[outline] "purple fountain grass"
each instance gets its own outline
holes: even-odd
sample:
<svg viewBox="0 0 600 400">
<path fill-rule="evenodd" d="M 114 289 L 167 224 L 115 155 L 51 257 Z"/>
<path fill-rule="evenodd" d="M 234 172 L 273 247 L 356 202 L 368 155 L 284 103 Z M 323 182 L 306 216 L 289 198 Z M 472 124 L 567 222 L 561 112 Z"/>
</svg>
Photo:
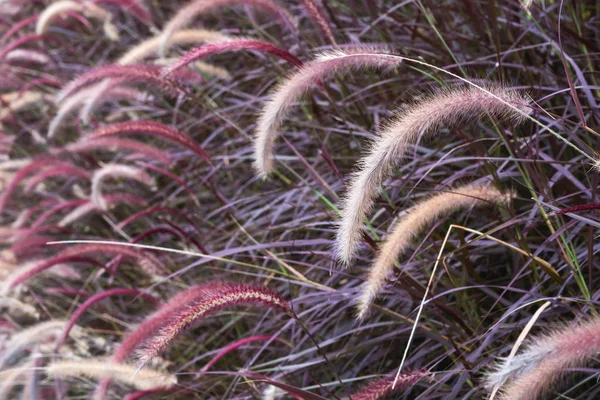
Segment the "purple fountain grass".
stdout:
<svg viewBox="0 0 600 400">
<path fill-rule="evenodd" d="M 31 228 L 40 227 L 51 217 L 64 210 L 75 209 L 60 221 L 57 226 L 63 227 L 78 219 L 84 215 L 92 211 L 97 210 L 97 206 L 93 203 L 91 199 L 82 199 L 78 200 L 72 200 L 56 204 L 45 211 L 31 224 Z M 122 202 L 132 205 L 137 205 L 144 206 L 148 203 L 142 198 L 125 193 L 118 193 L 103 196 L 104 200 L 107 204 L 109 206 Z"/>
<path fill-rule="evenodd" d="M 336 235 L 335 251 L 337 259 L 347 267 L 352 261 L 362 237 L 363 221 L 372 208 L 381 184 L 389 172 L 406 154 L 411 145 L 419 139 L 434 135 L 441 127 L 489 117 L 501 120 L 511 119 L 516 123 L 524 121 L 523 116 L 505 103 L 477 88 L 468 87 L 441 91 L 415 104 L 385 125 L 371 145 L 368 153 L 359 161 L 359 169 L 354 175 L 348 187 L 348 192 L 341 205 L 341 219 Z M 519 92 L 498 86 L 488 85 L 486 90 L 509 104 L 514 106 L 527 115 L 530 111 L 528 102 Z"/>
<path fill-rule="evenodd" d="M 554 212 L 552 213 L 555 215 L 560 215 L 568 213 L 586 211 L 596 210 L 600 209 L 600 203 L 592 203 L 588 204 L 578 205 L 561 209 Z"/>
<path fill-rule="evenodd" d="M 54 361 L 46 367 L 46 372 L 50 378 L 56 378 L 79 377 L 81 376 L 99 379 L 111 378 L 140 390 L 146 390 L 161 387 L 169 387 L 173 386 L 177 383 L 177 379 L 175 375 L 170 374 L 148 368 L 138 369 L 132 366 L 124 364 L 112 364 L 102 360 L 87 358 L 80 360 L 72 360 Z"/>
<path fill-rule="evenodd" d="M 100 138 L 119 135 L 146 135 L 158 137 L 184 146 L 198 155 L 209 164 L 211 163 L 210 158 L 203 148 L 192 139 L 191 137 L 184 133 L 161 123 L 150 121 L 130 121 L 128 122 L 117 123 L 99 128 L 91 133 L 87 138 L 92 139 Z"/>
<path fill-rule="evenodd" d="M 184 191 L 188 193 L 196 205 L 200 207 L 200 202 L 198 198 L 192 189 L 180 178 L 176 175 L 165 169 L 143 162 L 137 162 L 137 164 L 147 169 L 155 171 L 172 179 L 180 185 Z"/>
<path fill-rule="evenodd" d="M 389 274 L 394 268 L 394 264 L 400 255 L 404 253 L 413 239 L 431 224 L 456 211 L 462 209 L 497 204 L 504 205 L 516 196 L 514 192 L 503 193 L 495 188 L 491 188 L 481 185 L 475 185 L 467 184 L 438 194 L 418 203 L 408 215 L 402 217 L 396 224 L 391 234 L 387 237 L 369 271 L 368 278 L 362 288 L 357 300 L 357 318 L 362 321 L 366 316 L 372 303 L 381 291 Z"/>
<path fill-rule="evenodd" d="M 29 17 L 26 17 L 15 23 L 11 25 L 11 27 L 5 31 L 3 35 L 0 38 L 0 43 L 4 43 L 8 39 L 25 27 L 31 24 L 35 24 L 37 22 L 39 15 L 34 15 Z"/>
<path fill-rule="evenodd" d="M 186 391 L 185 389 L 175 388 L 160 387 L 151 389 L 135 392 L 127 395 L 123 400 L 137 400 L 147 396 L 151 396 L 157 393 L 168 393 L 172 392 L 181 393 L 185 393 Z"/>
<path fill-rule="evenodd" d="M 519 354 L 500 363 L 486 378 L 486 385 L 490 390 L 500 386 L 501 400 L 533 400 L 542 398 L 570 369 L 583 366 L 594 359 L 600 351 L 600 319 L 592 319 L 585 322 L 555 330 L 548 334 L 532 339 L 526 349 Z"/>
<path fill-rule="evenodd" d="M 17 92 L 5 94 L 0 96 L 0 105 L 2 106 L 0 109 L 0 121 L 10 116 L 12 116 L 19 111 L 31 106 L 38 106 L 51 101 L 49 95 L 39 92 L 32 91 L 24 92 Z"/>
<path fill-rule="evenodd" d="M 102 195 L 102 188 L 105 178 L 126 178 L 136 180 L 148 186 L 152 187 L 156 186 L 155 180 L 142 169 L 122 164 L 109 164 L 94 172 L 92 180 L 92 191 L 90 197 L 92 201 L 101 211 L 108 211 L 108 205 Z"/>
<path fill-rule="evenodd" d="M 278 341 L 284 343 L 286 342 L 276 336 L 262 335 L 258 335 L 245 338 L 232 343 L 226 346 L 204 366 L 201 370 L 202 373 L 207 371 L 222 358 L 232 351 L 249 343 L 252 343 L 258 341 Z"/>
<path fill-rule="evenodd" d="M 29 34 L 31 35 L 26 35 L 12 41 L 4 46 L 0 51 L 0 60 L 4 60 L 7 55 L 12 51 L 24 44 L 32 42 L 41 42 L 52 41 L 56 42 L 61 43 L 58 39 L 51 35 L 39 34 Z"/>
<path fill-rule="evenodd" d="M 39 314 L 33 305 L 24 303 L 17 299 L 10 297 L 0 297 L 0 314 L 8 316 L 14 321 L 21 323 L 30 323 L 39 319 Z"/>
<path fill-rule="evenodd" d="M 58 165 L 50 166 L 47 168 L 43 169 L 32 177 L 30 179 L 25 186 L 25 191 L 31 191 L 39 184 L 49 178 L 56 177 L 76 177 L 88 180 L 91 179 L 92 175 L 89 171 L 65 162 Z"/>
<path fill-rule="evenodd" d="M 128 334 L 123 340 L 111 358 L 111 361 L 115 363 L 122 363 L 127 361 L 139 347 L 149 340 L 170 322 L 171 315 L 183 312 L 192 303 L 208 298 L 215 290 L 218 290 L 222 286 L 222 282 L 213 282 L 205 284 L 194 286 L 174 296 L 154 313 L 148 317 L 135 329 Z M 94 400 L 100 400 L 105 399 L 111 382 L 110 378 L 100 381 L 100 382 L 94 394 Z"/>
<path fill-rule="evenodd" d="M 41 168 L 52 165 L 59 166 L 64 165 L 70 166 L 70 163 L 64 163 L 54 158 L 47 156 L 41 156 L 31 161 L 18 171 L 0 196 L 0 214 L 4 211 L 14 192 L 22 181 L 32 174 L 33 174 Z"/>
<path fill-rule="evenodd" d="M 90 297 L 74 311 L 71 317 L 66 325 L 63 333 L 57 343 L 57 349 L 61 346 L 68 337 L 71 330 L 78 320 L 86 311 L 90 307 L 102 299 L 113 296 L 131 296 L 140 297 L 153 303 L 157 303 L 157 299 L 153 296 L 147 293 L 134 289 L 118 288 L 114 288 L 102 292 Z"/>
<path fill-rule="evenodd" d="M 230 36 L 216 31 L 201 29 L 189 29 L 179 31 L 174 33 L 169 42 L 170 46 L 179 46 L 199 43 L 204 42 L 222 41 L 229 40 Z M 130 49 L 118 59 L 117 64 L 125 65 L 138 63 L 142 62 L 145 58 L 158 53 L 162 36 L 155 36 L 139 43 Z"/>
<path fill-rule="evenodd" d="M 57 96 L 56 101 L 60 103 L 66 100 L 80 90 L 87 86 L 109 78 L 114 78 L 126 80 L 128 84 L 135 83 L 142 83 L 154 87 L 159 88 L 167 94 L 175 96 L 181 92 L 177 89 L 177 82 L 160 76 L 160 67 L 145 65 L 107 65 L 94 68 L 71 81 L 65 86 Z"/>
<path fill-rule="evenodd" d="M 113 79 L 103 84 L 103 90 L 99 92 L 98 85 L 77 92 L 62 102 L 55 116 L 50 123 L 48 130 L 47 137 L 52 138 L 57 134 L 58 130 L 69 115 L 75 111 L 80 110 L 79 118 L 86 121 L 96 107 L 100 105 L 102 101 L 117 100 L 142 101 L 147 98 L 147 94 L 141 91 L 132 88 L 120 86 L 127 82 L 120 79 Z"/>
<path fill-rule="evenodd" d="M 143 142 L 126 139 L 110 137 L 101 137 L 99 138 L 85 139 L 81 141 L 70 144 L 62 148 L 57 148 L 52 150 L 52 154 L 60 154 L 61 152 L 82 153 L 90 152 L 98 150 L 107 150 L 115 152 L 120 151 L 127 150 L 131 151 L 135 154 L 143 156 L 153 161 L 169 166 L 174 162 L 169 153 L 156 148 Z"/>
<path fill-rule="evenodd" d="M 168 316 L 169 320 L 160 331 L 149 339 L 138 353 L 139 360 L 138 364 L 142 366 L 170 346 L 176 338 L 203 318 L 224 308 L 239 305 L 260 305 L 265 307 L 278 309 L 287 313 L 291 313 L 291 309 L 279 294 L 264 287 L 258 287 L 245 284 L 224 283 L 209 294 L 207 298 L 188 303 L 186 309 Z"/>
<path fill-rule="evenodd" d="M 157 258 L 150 254 L 139 249 L 115 244 L 101 244 L 92 243 L 88 244 L 81 244 L 70 247 L 64 250 L 57 255 L 33 265 L 33 267 L 15 276 L 10 280 L 5 280 L 2 285 L 6 288 L 11 289 L 42 272 L 60 263 L 80 260 L 86 256 L 91 255 L 122 255 L 137 260 L 142 269 L 147 272 L 153 274 L 164 273 L 165 269 Z"/>
<path fill-rule="evenodd" d="M 105 102 L 112 100 L 116 100 L 120 101 L 125 100 L 134 103 L 141 103 L 152 100 L 152 97 L 148 95 L 145 91 L 140 91 L 130 87 L 122 86 L 129 82 L 119 79 L 110 79 L 92 87 L 92 93 L 84 99 L 84 103 L 79 114 L 79 119 L 86 123 L 90 122 L 91 117 L 97 108 L 98 108 Z M 189 78 L 183 78 L 182 81 L 187 81 Z M 184 77 L 180 74 L 177 79 Z M 106 81 L 107 87 L 103 88 Z"/>
<path fill-rule="evenodd" d="M 359 70 L 365 68 L 380 68 L 391 69 L 400 63 L 399 58 L 391 55 L 387 49 L 362 46 L 358 46 L 342 50 L 322 53 L 311 62 L 306 64 L 274 89 L 267 103 L 264 107 L 259 118 L 255 136 L 254 148 L 255 152 L 255 168 L 260 177 L 265 177 L 271 172 L 273 165 L 273 145 L 278 133 L 278 129 L 289 112 L 294 102 L 315 85 L 336 73 L 351 70 Z"/>
<path fill-rule="evenodd" d="M 50 4 L 39 16 L 36 26 L 36 34 L 44 34 L 49 27 L 52 21 L 63 14 L 70 12 L 74 12 L 81 13 L 87 17 L 91 17 L 100 20 L 103 24 L 104 31 L 107 37 L 114 41 L 118 40 L 119 36 L 115 26 L 111 23 L 112 16 L 109 12 L 89 1 L 79 1 L 63 0 Z"/>
<path fill-rule="evenodd" d="M 58 320 L 53 319 L 36 324 L 20 331 L 11 336 L 10 340 L 7 341 L 4 346 L 4 351 L 0 359 L 0 370 L 6 365 L 17 355 L 31 345 L 43 343 L 60 335 L 66 325 L 66 321 Z"/>
<path fill-rule="evenodd" d="M 428 376 L 429 372 L 425 370 L 417 370 L 415 371 L 406 371 L 403 373 L 395 380 L 394 375 L 389 375 L 374 381 L 361 388 L 358 392 L 352 393 L 351 398 L 353 400 L 377 400 L 391 394 L 396 394 L 401 391 L 409 389 L 419 381 Z"/>
<path fill-rule="evenodd" d="M 25 257 L 29 258 L 33 255 L 44 252 L 46 243 L 54 240 L 54 237 L 46 235 L 30 235 L 25 238 L 15 243 L 11 246 L 9 251 L 13 254 L 16 259 L 20 259 Z"/>
<path fill-rule="evenodd" d="M 233 51 L 256 51 L 273 55 L 297 66 L 302 66 L 302 62 L 297 58 L 287 51 L 268 42 L 250 39 L 233 39 L 225 41 L 210 43 L 194 49 L 187 52 L 173 64 L 164 68 L 161 76 L 167 76 L 172 74 L 176 71 L 194 62 L 212 55 Z"/>
<path fill-rule="evenodd" d="M 10 51 L 5 57 L 5 61 L 14 64 L 36 64 L 45 65 L 51 62 L 51 60 L 47 53 L 39 51 L 28 49 L 22 49 L 18 48 Z"/>
<path fill-rule="evenodd" d="M 80 219 L 91 212 L 98 211 L 105 212 L 92 200 L 90 199 L 79 205 L 69 213 L 62 218 L 57 224 L 60 227 L 65 227 Z M 139 197 L 130 195 L 126 193 L 118 193 L 113 195 L 103 195 L 102 198 L 108 208 L 119 203 L 124 203 L 130 205 L 146 206 L 147 202 L 143 199 Z"/>
<path fill-rule="evenodd" d="M 159 50 L 160 55 L 164 57 L 174 34 L 187 26 L 196 18 L 202 14 L 220 8 L 230 6 L 251 6 L 258 9 L 279 19 L 288 27 L 295 30 L 296 23 L 291 15 L 281 6 L 273 1 L 269 0 L 193 0 L 185 6 L 178 9 L 177 13 L 167 22 L 162 32 Z"/>
<path fill-rule="evenodd" d="M 146 6 L 144 5 L 142 0 L 91 0 L 96 4 L 100 4 L 104 3 L 109 4 L 114 4 L 118 6 L 123 9 L 126 13 L 130 14 L 136 18 L 140 21 L 146 24 L 152 24 L 152 17 L 150 12 Z"/>
<path fill-rule="evenodd" d="M 327 19 L 323 10 L 315 0 L 300 0 L 300 3 L 304 6 L 308 13 L 310 17 L 326 37 L 330 43 L 335 45 L 336 41 L 330 26 L 328 19 Z"/>
<path fill-rule="evenodd" d="M 174 237 L 184 241 L 186 240 L 185 235 L 178 231 L 174 229 L 167 227 L 155 227 L 157 228 L 152 228 L 141 233 L 137 236 L 129 241 L 132 243 L 137 243 L 149 236 L 162 233 L 167 233 Z M 119 255 L 106 264 L 107 270 L 111 271 L 111 275 L 116 275 L 120 266 L 123 256 Z"/>
</svg>

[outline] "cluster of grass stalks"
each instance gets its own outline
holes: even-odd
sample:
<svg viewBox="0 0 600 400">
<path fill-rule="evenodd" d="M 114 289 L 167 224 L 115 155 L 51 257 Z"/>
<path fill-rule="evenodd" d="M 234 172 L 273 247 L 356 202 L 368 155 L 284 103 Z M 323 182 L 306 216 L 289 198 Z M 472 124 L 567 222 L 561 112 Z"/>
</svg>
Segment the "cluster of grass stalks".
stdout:
<svg viewBox="0 0 600 400">
<path fill-rule="evenodd" d="M 595 1 L 449 0 L 438 1 L 190 0 L 186 3 L 142 0 L 7 0 L 0 5 L 0 399 L 143 399 L 502 399 L 598 399 L 600 333 L 598 264 L 600 124 L 600 5 Z"/>
</svg>

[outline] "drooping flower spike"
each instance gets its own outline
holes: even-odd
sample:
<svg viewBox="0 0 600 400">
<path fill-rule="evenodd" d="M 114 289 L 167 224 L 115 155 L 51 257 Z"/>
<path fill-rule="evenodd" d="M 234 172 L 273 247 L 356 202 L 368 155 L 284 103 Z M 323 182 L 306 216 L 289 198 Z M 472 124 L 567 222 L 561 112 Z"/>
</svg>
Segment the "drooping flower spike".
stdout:
<svg viewBox="0 0 600 400">
<path fill-rule="evenodd" d="M 133 387 L 139 390 L 146 390 L 161 387 L 171 387 L 177 383 L 177 379 L 175 375 L 169 374 L 148 368 L 136 369 L 135 367 L 125 364 L 112 364 L 102 360 L 89 359 L 77 360 L 54 361 L 46 367 L 46 373 L 53 378 L 84 377 L 88 377 L 98 379 L 103 379 L 110 378 Z"/>
<path fill-rule="evenodd" d="M 108 209 L 108 205 L 105 201 L 102 195 L 102 188 L 104 180 L 108 177 L 114 177 L 134 179 L 148 186 L 153 187 L 155 186 L 155 181 L 151 176 L 141 169 L 123 164 L 109 164 L 94 172 L 92 180 L 92 187 L 91 200 L 100 210 L 105 211 Z"/>
<path fill-rule="evenodd" d="M 118 31 L 112 23 L 112 15 L 102 8 L 96 5 L 90 0 L 73 1 L 71 0 L 62 0 L 51 4 L 41 13 L 37 21 L 36 28 L 36 34 L 44 34 L 49 27 L 51 22 L 58 17 L 69 12 L 76 12 L 81 13 L 87 17 L 95 18 L 103 22 L 104 31 L 107 37 L 114 41 L 119 39 Z"/>
<path fill-rule="evenodd" d="M 143 366 L 151 359 L 157 356 L 169 346 L 180 335 L 208 315 L 215 313 L 224 308 L 239 305 L 259 305 L 270 308 L 275 308 L 291 314 L 290 306 L 276 293 L 266 288 L 243 284 L 223 283 L 207 293 L 205 298 L 188 302 L 186 309 L 181 309 L 168 316 L 168 323 L 163 326 L 158 333 L 152 336 L 138 353 L 139 357 L 139 365 Z"/>
<path fill-rule="evenodd" d="M 287 51 L 268 42 L 250 39 L 233 39 L 230 40 L 206 44 L 200 47 L 194 49 L 187 52 L 173 64 L 163 69 L 162 76 L 170 75 L 176 71 L 194 62 L 209 56 L 225 52 L 242 50 L 247 51 L 256 51 L 273 55 L 289 62 L 296 66 L 301 66 L 302 62 L 296 57 Z"/>
<path fill-rule="evenodd" d="M 500 363 L 486 378 L 486 386 L 490 391 L 496 388 L 500 388 L 500 396 L 497 400 L 534 400 L 541 399 L 566 374 L 573 368 L 583 367 L 595 359 L 600 351 L 600 320 L 596 318 L 585 322 L 555 330 L 546 335 L 542 335 L 530 340 L 528 346 L 519 354 Z"/>
<path fill-rule="evenodd" d="M 357 303 L 357 317 L 360 321 L 365 318 L 371 305 L 384 286 L 389 273 L 394 269 L 394 265 L 399 256 L 403 254 L 410 245 L 412 239 L 416 238 L 421 232 L 435 222 L 449 214 L 458 210 L 481 206 L 507 203 L 515 194 L 510 192 L 504 193 L 494 188 L 481 185 L 467 185 L 445 191 L 420 202 L 397 222 L 392 232 L 385 240 L 381 247 L 375 260 L 370 268 L 368 278 L 362 288 Z"/>
<path fill-rule="evenodd" d="M 394 166 L 405 157 L 409 148 L 421 138 L 426 138 L 435 135 L 441 127 L 489 117 L 499 120 L 511 120 L 516 123 L 524 121 L 523 114 L 514 110 L 513 106 L 526 115 L 530 113 L 529 103 L 520 92 L 497 86 L 490 85 L 486 89 L 489 93 L 473 87 L 452 89 L 438 92 L 428 98 L 413 105 L 386 124 L 373 141 L 367 154 L 360 159 L 358 171 L 354 173 L 341 207 L 341 220 L 336 234 L 335 251 L 337 259 L 346 266 L 351 263 L 361 240 L 364 219 L 372 209 L 381 184 Z"/>
<path fill-rule="evenodd" d="M 90 134 L 86 139 L 94 139 L 122 135 L 146 135 L 158 137 L 173 142 L 177 143 L 186 147 L 198 155 L 203 159 L 210 164 L 210 158 L 204 149 L 199 145 L 190 137 L 186 134 L 168 126 L 157 122 L 149 121 L 127 121 L 129 122 L 116 123 L 99 128 Z"/>
<path fill-rule="evenodd" d="M 166 24 L 161 35 L 160 48 L 159 53 L 163 58 L 175 33 L 188 25 L 197 17 L 214 9 L 231 6 L 252 6 L 281 20 L 288 27 L 295 30 L 296 24 L 294 19 L 282 6 L 271 0 L 193 0 L 185 6 L 179 9 L 175 15 Z"/>
<path fill-rule="evenodd" d="M 337 73 L 368 68 L 375 68 L 392 69 L 400 63 L 400 59 L 390 54 L 389 50 L 382 48 L 376 48 L 364 46 L 358 46 L 347 49 L 323 53 L 316 57 L 314 61 L 307 63 L 297 71 L 292 74 L 272 91 L 269 99 L 262 110 L 256 128 L 254 145 L 255 153 L 255 160 L 254 165 L 259 176 L 265 177 L 271 172 L 273 165 L 273 147 L 279 128 L 294 104 L 300 97 L 321 82 Z"/>
<path fill-rule="evenodd" d="M 160 76 L 160 68 L 155 66 L 143 65 L 107 65 L 94 68 L 73 80 L 65 86 L 57 96 L 56 102 L 61 103 L 80 90 L 87 86 L 104 80 L 108 78 L 113 78 L 126 80 L 128 84 L 135 83 L 141 83 L 155 87 L 170 95 L 176 95 L 181 92 L 177 88 L 178 82 Z"/>
</svg>

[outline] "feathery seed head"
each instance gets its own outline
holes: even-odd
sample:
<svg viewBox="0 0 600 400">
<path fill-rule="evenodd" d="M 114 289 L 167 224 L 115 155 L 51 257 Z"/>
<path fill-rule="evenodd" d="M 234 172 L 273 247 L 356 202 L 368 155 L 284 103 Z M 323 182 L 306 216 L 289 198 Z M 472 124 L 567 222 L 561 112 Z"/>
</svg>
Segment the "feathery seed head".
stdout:
<svg viewBox="0 0 600 400">
<path fill-rule="evenodd" d="M 210 164 L 210 158 L 204 149 L 199 145 L 190 137 L 186 134 L 168 126 L 160 123 L 149 121 L 127 121 L 129 122 L 116 123 L 99 128 L 92 132 L 87 138 L 94 139 L 120 135 L 148 135 L 162 138 L 166 140 L 180 144 L 194 152 Z"/>
<path fill-rule="evenodd" d="M 396 260 L 406 251 L 412 240 L 433 223 L 453 212 L 463 209 L 497 204 L 504 205 L 512 199 L 515 195 L 514 191 L 502 192 L 495 188 L 482 185 L 473 185 L 467 184 L 433 196 L 419 203 L 406 215 L 400 219 L 382 245 L 374 262 L 370 269 L 368 278 L 362 288 L 357 301 L 357 319 L 363 320 L 366 316 L 372 303 L 383 288 L 388 274 L 393 271 Z"/>
<path fill-rule="evenodd" d="M 392 68 L 400 63 L 400 59 L 391 55 L 390 51 L 385 48 L 381 48 L 369 46 L 357 46 L 353 47 L 324 52 L 315 57 L 314 61 L 308 63 L 291 75 L 274 89 L 263 109 L 258 120 L 254 143 L 255 155 L 254 165 L 258 174 L 264 178 L 271 172 L 273 164 L 273 145 L 278 133 L 278 129 L 294 103 L 297 100 L 313 86 L 336 73 L 350 70 L 359 70 L 363 68 Z"/>
<path fill-rule="evenodd" d="M 108 78 L 125 79 L 128 83 L 143 83 L 163 90 L 166 94 L 173 95 L 179 94 L 179 89 L 177 89 L 177 82 L 160 76 L 160 68 L 155 66 L 145 65 L 107 65 L 94 68 L 71 81 L 65 86 L 57 96 L 56 101 L 58 103 L 65 101 L 72 95 L 87 86 L 101 81 Z"/>
<path fill-rule="evenodd" d="M 528 103 L 519 92 L 492 85 L 482 89 L 468 87 L 443 91 L 415 104 L 385 125 L 371 145 L 368 154 L 361 159 L 358 170 L 354 175 L 348 188 L 348 193 L 342 203 L 341 212 L 342 216 L 336 236 L 335 253 L 339 261 L 346 265 L 351 263 L 361 240 L 363 220 L 372 209 L 380 185 L 393 166 L 406 155 L 407 150 L 421 137 L 429 137 L 436 133 L 439 128 L 488 116 L 499 120 L 512 119 L 516 122 L 524 121 L 523 115 L 510 106 L 519 105 L 525 111 Z"/>
<path fill-rule="evenodd" d="M 91 199 L 96 206 L 101 210 L 105 211 L 109 208 L 101 193 L 103 181 L 108 177 L 117 177 L 133 179 L 152 187 L 156 186 L 154 179 L 144 171 L 138 168 L 120 164 L 110 164 L 94 172 L 92 180 L 92 188 Z"/>
<path fill-rule="evenodd" d="M 595 318 L 574 326 L 569 326 L 558 329 L 548 334 L 529 340 L 529 344 L 524 351 L 510 359 L 505 360 L 489 373 L 486 379 L 486 387 L 490 390 L 501 386 L 501 400 L 533 400 L 541 398 L 555 385 L 558 380 L 572 368 L 585 366 L 587 362 L 595 358 L 600 351 L 600 320 Z"/>
<path fill-rule="evenodd" d="M 131 386 L 139 390 L 147 390 L 160 387 L 171 387 L 177 383 L 177 379 L 175 375 L 165 373 L 147 368 L 137 369 L 131 365 L 110 363 L 105 361 L 96 359 L 86 359 L 84 360 L 75 360 L 55 361 L 46 367 L 46 373 L 51 377 L 56 378 L 79 377 L 84 376 L 97 379 L 101 379 L 110 378 Z"/>
<path fill-rule="evenodd" d="M 284 24 L 293 29 L 296 27 L 295 19 L 282 7 L 271 0 L 193 0 L 185 6 L 179 9 L 178 11 L 166 24 L 161 35 L 159 50 L 161 57 L 165 56 L 167 48 L 170 46 L 172 39 L 176 32 L 182 29 L 193 21 L 197 17 L 205 13 L 218 8 L 241 5 L 254 7 L 264 12 L 272 15 L 282 20 Z"/>
<path fill-rule="evenodd" d="M 288 313 L 292 311 L 286 302 L 276 293 L 266 288 L 242 284 L 223 283 L 209 292 L 205 298 L 188 303 L 185 309 L 180 310 L 169 318 L 169 322 L 154 336 L 147 341 L 143 349 L 139 353 L 139 365 L 143 366 L 151 359 L 157 356 L 164 350 L 181 334 L 207 315 L 212 314 L 226 307 L 238 305 L 262 305 L 271 308 L 276 308 Z"/>
<path fill-rule="evenodd" d="M 351 395 L 352 400 L 377 400 L 390 394 L 399 392 L 408 389 L 430 373 L 426 370 L 418 370 L 414 371 L 405 371 L 399 376 L 394 388 L 395 376 L 393 375 L 389 375 L 374 381 L 366 385 L 356 392 Z"/>
<path fill-rule="evenodd" d="M 302 62 L 286 50 L 264 41 L 248 39 L 240 39 L 236 40 L 229 40 L 218 42 L 210 43 L 194 49 L 187 52 L 173 64 L 164 69 L 161 76 L 166 76 L 171 74 L 179 69 L 203 58 L 213 55 L 229 51 L 252 50 L 274 55 L 291 63 L 297 66 L 301 66 Z"/>
</svg>

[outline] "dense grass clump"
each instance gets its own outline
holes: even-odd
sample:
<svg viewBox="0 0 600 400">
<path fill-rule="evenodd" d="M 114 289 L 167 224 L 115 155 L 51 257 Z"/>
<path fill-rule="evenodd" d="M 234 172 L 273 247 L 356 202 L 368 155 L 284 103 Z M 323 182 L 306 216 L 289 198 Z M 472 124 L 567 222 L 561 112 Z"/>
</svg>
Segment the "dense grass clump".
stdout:
<svg viewBox="0 0 600 400">
<path fill-rule="evenodd" d="M 435 1 L 225 0 L 151 1 L 146 0 L 0 1 L 0 376 L 0 398 L 187 399 L 595 399 L 600 397 L 598 378 L 600 273 L 598 260 L 600 157 L 600 6 L 597 1 L 449 0 Z"/>
</svg>

